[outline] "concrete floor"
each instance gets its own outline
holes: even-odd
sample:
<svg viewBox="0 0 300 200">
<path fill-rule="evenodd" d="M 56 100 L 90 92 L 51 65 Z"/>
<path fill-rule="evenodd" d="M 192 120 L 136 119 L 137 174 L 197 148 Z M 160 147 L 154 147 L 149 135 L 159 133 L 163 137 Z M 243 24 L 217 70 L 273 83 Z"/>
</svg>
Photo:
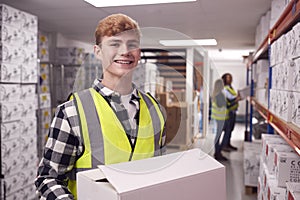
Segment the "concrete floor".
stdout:
<svg viewBox="0 0 300 200">
<path fill-rule="evenodd" d="M 257 194 L 255 193 L 250 195 L 246 195 L 245 193 L 243 165 L 243 146 L 245 126 L 244 124 L 237 123 L 233 132 L 231 140 L 232 145 L 238 147 L 238 151 L 228 153 L 223 151 L 223 155 L 227 157 L 228 161 L 221 162 L 226 168 L 227 195 L 227 200 L 257 200 Z M 199 148 L 210 155 L 213 155 L 214 151 L 214 145 L 213 141 L 214 141 L 215 134 L 213 134 L 211 128 L 205 138 L 199 138 L 195 140 L 193 147 Z M 173 149 L 167 149 L 167 153 L 172 151 L 176 151 Z"/>
</svg>

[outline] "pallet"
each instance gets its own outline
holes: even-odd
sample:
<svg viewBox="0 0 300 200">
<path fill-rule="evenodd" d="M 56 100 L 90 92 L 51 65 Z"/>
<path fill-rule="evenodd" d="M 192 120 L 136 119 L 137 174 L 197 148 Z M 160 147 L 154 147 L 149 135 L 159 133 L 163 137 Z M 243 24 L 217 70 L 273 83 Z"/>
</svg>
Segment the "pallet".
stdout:
<svg viewBox="0 0 300 200">
<path fill-rule="evenodd" d="M 248 195 L 256 194 L 257 192 L 257 187 L 253 186 L 245 186 L 245 194 Z"/>
</svg>

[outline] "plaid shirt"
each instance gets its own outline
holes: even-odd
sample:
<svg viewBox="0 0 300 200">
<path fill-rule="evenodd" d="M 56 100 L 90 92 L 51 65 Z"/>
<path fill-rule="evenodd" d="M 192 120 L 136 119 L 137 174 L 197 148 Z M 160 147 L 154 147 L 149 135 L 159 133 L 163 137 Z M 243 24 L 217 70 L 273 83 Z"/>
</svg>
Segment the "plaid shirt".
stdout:
<svg viewBox="0 0 300 200">
<path fill-rule="evenodd" d="M 44 156 L 41 161 L 38 170 L 38 175 L 35 182 L 37 189 L 41 196 L 41 199 L 45 199 L 49 200 L 60 199 L 68 200 L 70 199 L 75 199 L 68 189 L 65 180 L 67 179 L 66 174 L 68 172 L 72 169 L 77 159 L 82 155 L 84 147 L 83 146 L 83 141 L 80 134 L 79 120 L 76 108 L 73 99 L 57 107 L 55 115 L 51 124 L 49 135 L 44 150 Z M 111 95 L 114 92 L 103 86 L 99 80 L 95 80 L 93 87 L 96 91 L 100 93 L 114 109 L 114 103 L 111 103 Z M 137 94 L 137 89 L 134 89 L 131 98 L 132 104 L 134 104 L 136 108 L 136 115 L 137 117 L 139 106 L 139 98 Z M 164 129 L 163 138 L 163 145 L 165 140 L 165 131 Z M 121 119 L 122 124 L 124 123 Z M 122 119 L 126 121 L 127 119 Z"/>
</svg>

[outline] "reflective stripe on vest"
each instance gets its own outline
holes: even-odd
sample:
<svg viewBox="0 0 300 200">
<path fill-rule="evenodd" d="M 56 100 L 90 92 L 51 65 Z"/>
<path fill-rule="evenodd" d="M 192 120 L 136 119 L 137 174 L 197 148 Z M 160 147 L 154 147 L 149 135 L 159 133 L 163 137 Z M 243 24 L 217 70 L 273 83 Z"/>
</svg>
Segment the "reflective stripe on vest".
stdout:
<svg viewBox="0 0 300 200">
<path fill-rule="evenodd" d="M 223 87 L 228 91 L 228 92 L 234 96 L 238 95 L 237 94 L 236 91 L 232 88 L 229 86 L 227 85 Z M 235 103 L 229 107 L 228 108 L 229 111 L 233 111 L 237 110 L 239 105 L 237 101 L 236 103 Z M 228 106 L 230 104 L 228 101 Z"/>
<path fill-rule="evenodd" d="M 220 120 L 225 120 L 229 118 L 228 115 L 228 111 L 226 107 L 227 106 L 219 107 L 217 106 L 216 101 L 213 101 L 212 104 L 212 112 L 211 116 L 213 119 Z"/>
<path fill-rule="evenodd" d="M 139 122 L 136 141 L 133 149 L 124 129 L 121 123 L 113 110 L 104 98 L 97 92 L 91 88 L 74 94 L 75 103 L 80 119 L 81 134 L 84 144 L 84 150 L 83 154 L 76 162 L 74 168 L 70 173 L 68 186 L 71 192 L 76 196 L 76 173 L 79 171 L 83 171 L 91 168 L 95 168 L 101 164 L 110 164 L 152 157 L 161 154 L 160 152 L 162 144 L 162 134 L 164 126 L 164 119 L 159 107 L 153 98 L 148 95 L 139 92 L 140 100 Z"/>
</svg>

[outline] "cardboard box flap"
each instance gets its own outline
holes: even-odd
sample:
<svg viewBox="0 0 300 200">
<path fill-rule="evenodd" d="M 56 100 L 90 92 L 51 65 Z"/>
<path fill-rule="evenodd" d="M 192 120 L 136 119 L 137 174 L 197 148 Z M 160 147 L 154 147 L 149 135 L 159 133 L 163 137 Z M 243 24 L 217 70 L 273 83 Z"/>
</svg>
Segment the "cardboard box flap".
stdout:
<svg viewBox="0 0 300 200">
<path fill-rule="evenodd" d="M 216 169 L 223 168 L 224 166 L 199 149 L 193 149 L 187 151 L 170 154 L 166 155 L 162 157 L 155 157 L 147 159 L 123 163 L 114 164 L 110 165 L 100 165 L 99 167 L 107 179 L 109 181 L 119 194 L 143 188 L 153 185 L 158 184 L 185 177 L 191 176 L 198 173 L 202 173 Z M 188 167 L 185 163 L 189 163 Z"/>
</svg>

